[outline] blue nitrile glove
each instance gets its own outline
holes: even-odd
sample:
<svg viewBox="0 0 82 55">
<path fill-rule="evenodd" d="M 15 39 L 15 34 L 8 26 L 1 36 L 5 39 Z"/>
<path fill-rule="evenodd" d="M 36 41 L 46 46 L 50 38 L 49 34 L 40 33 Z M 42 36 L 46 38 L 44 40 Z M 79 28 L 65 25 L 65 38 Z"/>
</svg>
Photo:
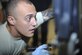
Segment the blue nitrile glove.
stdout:
<svg viewBox="0 0 82 55">
<path fill-rule="evenodd" d="M 49 47 L 45 44 L 44 44 L 42 45 L 37 48 L 36 49 L 32 54 L 33 55 L 50 55 L 48 50 L 45 49 Z"/>
</svg>

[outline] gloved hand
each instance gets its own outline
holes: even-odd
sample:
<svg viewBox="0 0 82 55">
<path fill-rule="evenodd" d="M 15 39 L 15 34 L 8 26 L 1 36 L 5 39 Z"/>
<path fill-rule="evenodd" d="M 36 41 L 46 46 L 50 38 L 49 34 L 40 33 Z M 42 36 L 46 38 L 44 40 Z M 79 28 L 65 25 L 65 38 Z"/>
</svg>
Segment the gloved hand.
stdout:
<svg viewBox="0 0 82 55">
<path fill-rule="evenodd" d="M 36 49 L 32 54 L 33 55 L 50 55 L 48 50 L 45 49 L 49 47 L 45 44 L 44 44 L 42 45 L 37 48 Z"/>
</svg>

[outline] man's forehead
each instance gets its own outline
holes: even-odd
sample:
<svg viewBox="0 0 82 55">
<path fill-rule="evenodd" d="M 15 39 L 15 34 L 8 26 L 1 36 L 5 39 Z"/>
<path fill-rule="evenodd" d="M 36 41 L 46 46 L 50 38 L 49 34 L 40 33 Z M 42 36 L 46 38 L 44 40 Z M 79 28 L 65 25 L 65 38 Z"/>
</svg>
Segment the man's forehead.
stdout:
<svg viewBox="0 0 82 55">
<path fill-rule="evenodd" d="M 30 14 L 34 16 L 36 15 L 36 10 L 34 6 L 34 5 L 21 2 L 21 3 L 18 4 L 16 8 L 16 10 L 17 14 L 21 14 L 22 15 L 23 14 L 25 16 L 30 15 Z"/>
</svg>

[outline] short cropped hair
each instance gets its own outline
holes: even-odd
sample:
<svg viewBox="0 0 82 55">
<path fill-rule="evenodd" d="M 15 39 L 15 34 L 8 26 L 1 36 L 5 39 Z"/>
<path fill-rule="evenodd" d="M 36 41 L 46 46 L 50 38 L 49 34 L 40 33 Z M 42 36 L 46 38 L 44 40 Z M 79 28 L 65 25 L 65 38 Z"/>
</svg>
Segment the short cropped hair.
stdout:
<svg viewBox="0 0 82 55">
<path fill-rule="evenodd" d="M 5 12 L 6 14 L 6 19 L 10 14 L 11 16 L 10 12 L 13 13 L 16 7 L 20 2 L 24 2 L 28 4 L 32 4 L 32 2 L 28 0 L 10 0 L 7 5 L 6 8 Z"/>
</svg>

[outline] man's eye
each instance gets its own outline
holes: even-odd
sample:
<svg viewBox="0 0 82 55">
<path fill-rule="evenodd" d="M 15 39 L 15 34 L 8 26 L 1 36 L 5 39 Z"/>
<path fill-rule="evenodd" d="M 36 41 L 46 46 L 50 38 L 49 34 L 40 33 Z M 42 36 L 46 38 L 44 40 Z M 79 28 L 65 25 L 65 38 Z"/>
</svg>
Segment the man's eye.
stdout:
<svg viewBox="0 0 82 55">
<path fill-rule="evenodd" d="M 35 18 L 36 21 L 36 15 L 30 14 L 29 16 L 28 14 L 25 18 L 26 21 L 29 22 L 30 22 L 32 18 Z"/>
<path fill-rule="evenodd" d="M 26 21 L 30 22 L 30 21 L 32 17 L 32 15 L 28 15 L 27 17 L 26 15 Z"/>
</svg>

